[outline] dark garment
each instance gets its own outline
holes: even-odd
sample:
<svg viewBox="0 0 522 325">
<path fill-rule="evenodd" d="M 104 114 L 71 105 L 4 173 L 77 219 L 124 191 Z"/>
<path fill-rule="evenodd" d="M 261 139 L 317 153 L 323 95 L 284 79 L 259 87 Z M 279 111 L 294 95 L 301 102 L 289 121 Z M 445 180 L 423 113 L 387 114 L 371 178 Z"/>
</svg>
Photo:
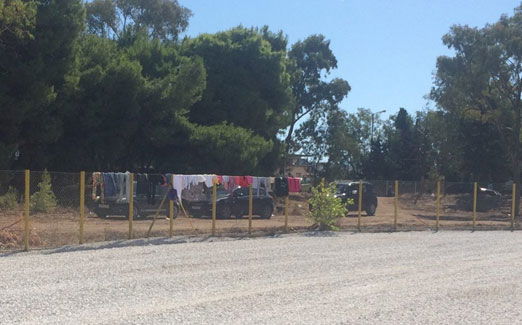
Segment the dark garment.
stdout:
<svg viewBox="0 0 522 325">
<path fill-rule="evenodd" d="M 284 197 L 288 196 L 289 192 L 288 179 L 285 177 L 278 177 L 275 179 L 274 190 L 274 194 L 278 197 Z"/>
<path fill-rule="evenodd" d="M 136 195 L 147 195 L 148 193 L 148 175 L 146 174 L 138 174 L 136 177 Z"/>
<path fill-rule="evenodd" d="M 103 173 L 104 194 L 105 197 L 112 197 L 116 196 L 117 192 L 116 184 L 113 173 Z"/>
<path fill-rule="evenodd" d="M 172 201 L 176 201 L 178 198 L 177 190 L 172 188 L 168 191 L 168 199 Z"/>
</svg>

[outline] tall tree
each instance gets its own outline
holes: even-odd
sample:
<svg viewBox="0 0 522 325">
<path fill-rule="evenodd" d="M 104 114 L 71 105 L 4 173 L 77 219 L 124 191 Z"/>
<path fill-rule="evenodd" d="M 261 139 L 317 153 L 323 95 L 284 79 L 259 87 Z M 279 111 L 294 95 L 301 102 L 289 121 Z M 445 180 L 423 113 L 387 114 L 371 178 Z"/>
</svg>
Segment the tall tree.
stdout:
<svg viewBox="0 0 522 325">
<path fill-rule="evenodd" d="M 125 37 L 128 33 L 133 34 L 141 31 L 145 31 L 149 37 L 155 39 L 175 41 L 178 40 L 179 34 L 185 31 L 188 26 L 188 21 L 192 14 L 190 10 L 180 5 L 177 0 L 95 0 L 86 3 L 87 15 L 87 27 L 89 32 L 103 37 L 107 37 L 119 39 Z"/>
<path fill-rule="evenodd" d="M 503 142 L 509 144 L 512 165 L 511 169 L 512 177 L 516 182 L 520 183 L 520 138 L 522 99 L 522 7 L 517 7 L 513 16 L 502 16 L 497 23 L 487 25 L 482 28 L 473 28 L 466 26 L 453 26 L 448 34 L 443 37 L 444 44 L 455 51 L 455 56 L 442 56 L 438 58 L 435 85 L 430 95 L 442 109 L 457 114 L 463 118 L 473 119 L 481 123 L 494 125 L 498 130 L 497 135 L 502 137 Z M 483 147 L 482 151 L 489 149 Z"/>
<path fill-rule="evenodd" d="M 22 22 L 18 29 L 10 27 L 1 34 L 4 47 L 0 52 L 0 115 L 0 137 L 2 156 L 0 163 L 3 168 L 26 167 L 45 167 L 47 160 L 46 145 L 56 140 L 61 131 L 57 101 L 61 92 L 73 85 L 75 81 L 71 75 L 76 59 L 76 43 L 79 33 L 83 30 L 84 12 L 81 0 L 44 0 L 35 2 L 33 7 L 31 2 L 27 2 L 25 7 L 17 7 L 28 11 L 20 12 Z M 2 13 L 5 19 L 6 9 L 15 2 L 8 1 L 3 4 Z M 15 163 L 12 158 L 15 151 L 20 152 L 20 159 Z M 29 28 L 33 23 L 33 8 L 37 9 L 34 18 L 34 28 Z"/>
<path fill-rule="evenodd" d="M 226 122 L 252 130 L 267 139 L 273 139 L 278 131 L 287 126 L 287 121 L 282 117 L 287 109 L 290 98 L 289 89 L 289 76 L 286 70 L 285 53 L 284 49 L 274 50 L 271 44 L 258 29 L 238 27 L 228 31 L 212 34 L 204 34 L 194 39 L 186 40 L 183 45 L 183 54 L 190 56 L 198 56 L 203 58 L 207 74 L 207 87 L 204 92 L 202 100 L 191 107 L 190 116 L 191 121 L 203 125 L 211 125 L 221 122 Z"/>
<path fill-rule="evenodd" d="M 325 107 L 331 107 L 340 103 L 346 96 L 351 88 L 347 81 L 337 78 L 329 81 L 325 78 L 333 69 L 337 68 L 337 60 L 330 47 L 330 41 L 326 39 L 323 35 L 312 35 L 303 41 L 300 41 L 294 44 L 288 54 L 290 61 L 291 82 L 293 98 L 290 114 L 289 126 L 285 140 L 287 153 L 295 149 L 292 141 L 295 128 L 301 120 L 307 116 L 315 110 L 320 110 Z"/>
</svg>

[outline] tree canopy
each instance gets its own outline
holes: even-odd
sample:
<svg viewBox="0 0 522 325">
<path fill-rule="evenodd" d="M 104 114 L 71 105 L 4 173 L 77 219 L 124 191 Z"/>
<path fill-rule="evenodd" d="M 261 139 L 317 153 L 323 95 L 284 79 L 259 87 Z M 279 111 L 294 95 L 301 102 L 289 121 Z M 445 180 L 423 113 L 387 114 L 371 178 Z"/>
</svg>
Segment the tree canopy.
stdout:
<svg viewBox="0 0 522 325">
<path fill-rule="evenodd" d="M 45 169 L 66 171 L 93 170 L 175 171 L 181 173 L 211 173 L 273 175 L 293 155 L 304 156 L 314 168 L 315 176 L 328 179 L 353 178 L 417 180 L 445 177 L 449 180 L 498 182 L 509 179 L 520 180 L 520 141 L 522 85 L 522 7 L 481 28 L 456 25 L 443 37 L 443 42 L 454 54 L 438 57 L 434 85 L 429 97 L 438 106 L 433 110 L 392 107 L 386 109 L 399 111 L 385 118 L 366 107 L 349 112 L 340 107 L 352 88 L 347 80 L 331 77 L 339 64 L 326 35 L 313 34 L 290 45 L 284 31 L 273 31 L 267 26 L 250 28 L 239 26 L 220 32 L 192 37 L 183 36 L 193 12 L 175 0 L 4 0 L 0 5 L 0 169 Z"/>
</svg>

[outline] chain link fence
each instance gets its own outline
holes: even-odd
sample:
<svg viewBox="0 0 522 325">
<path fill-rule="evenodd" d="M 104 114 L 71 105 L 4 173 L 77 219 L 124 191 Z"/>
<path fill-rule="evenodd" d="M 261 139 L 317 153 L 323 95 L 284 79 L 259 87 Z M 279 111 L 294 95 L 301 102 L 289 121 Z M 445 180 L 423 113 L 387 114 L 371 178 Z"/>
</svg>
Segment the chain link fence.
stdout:
<svg viewBox="0 0 522 325">
<path fill-rule="evenodd" d="M 224 236 L 267 234 L 311 230 L 315 227 L 309 216 L 308 200 L 311 195 L 307 187 L 300 193 L 292 193 L 286 198 L 273 197 L 273 210 L 270 217 L 262 217 L 256 200 L 252 200 L 252 217 L 247 213 L 224 217 L 219 212 L 214 221 L 211 213 L 198 213 L 192 204 L 181 199 L 182 204 L 174 205 L 168 197 L 168 189 L 155 181 L 152 188 L 143 179 L 160 179 L 166 175 L 133 175 L 133 213 L 129 214 L 130 203 L 123 197 L 112 203 L 110 214 L 101 208 L 110 205 L 106 194 L 105 201 L 100 199 L 100 189 L 96 184 L 95 173 L 85 173 L 82 187 L 82 173 L 69 173 L 38 171 L 30 171 L 28 184 L 29 210 L 25 211 L 26 180 L 24 171 L 0 171 L 0 250 L 18 250 L 28 248 L 49 248 L 70 245 L 137 238 L 177 236 L 211 235 Z M 493 184 L 435 181 L 400 181 L 375 180 L 364 182 L 373 189 L 362 197 L 362 208 L 360 213 L 356 201 L 350 208 L 346 216 L 338 221 L 338 227 L 343 230 L 353 231 L 470 230 L 507 230 L 519 228 L 518 221 L 513 215 L 513 184 L 509 182 Z M 212 187 L 202 192 L 207 203 L 213 201 Z M 216 201 L 224 194 L 223 185 L 216 185 Z M 27 226 L 24 217 L 28 211 Z M 375 208 L 371 203 L 375 196 Z"/>
</svg>

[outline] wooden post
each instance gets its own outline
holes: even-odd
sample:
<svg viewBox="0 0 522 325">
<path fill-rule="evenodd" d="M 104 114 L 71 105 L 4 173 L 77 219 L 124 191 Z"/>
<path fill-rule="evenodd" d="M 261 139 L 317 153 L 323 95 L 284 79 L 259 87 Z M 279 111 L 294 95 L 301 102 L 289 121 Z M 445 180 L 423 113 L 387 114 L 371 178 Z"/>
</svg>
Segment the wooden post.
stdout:
<svg viewBox="0 0 522 325">
<path fill-rule="evenodd" d="M 29 228 L 29 224 L 30 202 L 30 172 L 29 170 L 25 170 L 25 181 L 24 204 L 24 251 L 28 251 L 29 249 L 29 237 L 30 233 Z"/>
<path fill-rule="evenodd" d="M 172 237 L 173 235 L 173 227 L 174 209 L 174 200 L 169 200 L 169 237 Z"/>
<path fill-rule="evenodd" d="M 398 207 L 399 189 L 399 182 L 397 179 L 395 182 L 395 186 L 394 209 L 394 231 L 397 231 L 397 225 L 398 211 Z"/>
<path fill-rule="evenodd" d="M 215 236 L 216 229 L 217 205 L 217 187 L 216 183 L 213 184 L 212 193 L 212 236 Z"/>
<path fill-rule="evenodd" d="M 437 222 L 435 226 L 436 231 L 439 231 L 440 212 L 440 180 L 437 180 Z"/>
<path fill-rule="evenodd" d="M 473 199 L 473 215 L 472 228 L 474 232 L 475 230 L 477 213 L 477 198 L 478 186 L 477 182 L 474 182 Z"/>
<path fill-rule="evenodd" d="M 514 181 L 513 183 L 513 187 L 511 199 L 511 231 L 514 231 L 515 229 L 515 213 L 516 201 L 517 189 L 517 185 Z"/>
<path fill-rule="evenodd" d="M 129 226 L 128 235 L 128 239 L 132 239 L 133 237 L 133 227 L 134 207 L 134 174 L 130 172 L 129 176 L 130 188 L 130 193 L 128 198 L 129 212 L 128 216 Z"/>
<path fill-rule="evenodd" d="M 288 212 L 289 198 L 287 195 L 285 198 L 284 215 L 284 229 L 285 233 L 288 232 Z"/>
<path fill-rule="evenodd" d="M 85 211 L 85 171 L 81 171 L 80 174 L 80 213 L 79 234 L 79 244 L 83 244 L 84 242 L 84 233 Z"/>
<path fill-rule="evenodd" d="M 361 230 L 361 224 L 362 206 L 362 191 L 363 187 L 362 180 L 359 181 L 358 192 L 358 217 L 357 228 L 360 233 Z"/>
<path fill-rule="evenodd" d="M 251 234 L 252 232 L 252 225 L 253 207 L 253 192 L 252 185 L 249 185 L 249 218 L 248 233 Z"/>
</svg>

